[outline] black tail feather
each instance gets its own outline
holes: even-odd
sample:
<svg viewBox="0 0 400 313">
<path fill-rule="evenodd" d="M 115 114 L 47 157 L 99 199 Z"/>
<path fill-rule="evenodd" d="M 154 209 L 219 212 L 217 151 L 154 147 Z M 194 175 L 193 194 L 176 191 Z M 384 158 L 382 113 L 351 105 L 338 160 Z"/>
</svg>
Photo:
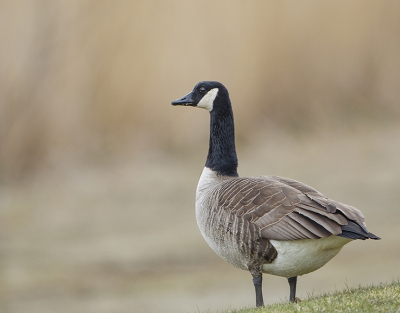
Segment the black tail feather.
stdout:
<svg viewBox="0 0 400 313">
<path fill-rule="evenodd" d="M 382 239 L 381 238 L 367 231 L 367 230 L 364 226 L 352 221 L 348 221 L 348 225 L 341 226 L 342 229 L 342 233 L 337 235 L 338 236 L 351 239 L 360 239 L 362 240 L 371 239 L 377 240 Z"/>
</svg>

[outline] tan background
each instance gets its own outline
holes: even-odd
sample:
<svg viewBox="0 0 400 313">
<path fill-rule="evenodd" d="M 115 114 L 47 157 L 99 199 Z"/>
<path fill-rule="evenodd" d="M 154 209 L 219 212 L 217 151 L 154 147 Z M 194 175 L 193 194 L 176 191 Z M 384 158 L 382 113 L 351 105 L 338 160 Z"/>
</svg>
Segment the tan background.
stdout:
<svg viewBox="0 0 400 313">
<path fill-rule="evenodd" d="M 240 173 L 244 175 L 274 174 L 301 180 L 333 198 L 356 206 L 366 214 L 369 230 L 381 236 L 383 240 L 351 243 L 323 269 L 298 279 L 298 292 L 300 297 L 358 285 L 389 281 L 399 277 L 400 132 L 400 1 L 390 1 L 141 1 L 2 1 L 0 5 L 0 218 L 0 311 L 9 313 L 38 312 L 201 312 L 254 305 L 254 293 L 250 275 L 225 263 L 209 249 L 198 231 L 194 214 L 194 194 L 198 178 L 204 164 L 208 145 L 208 117 L 205 111 L 170 106 L 170 101 L 186 94 L 199 80 L 219 80 L 229 88 L 235 114 Z M 289 293 L 286 279 L 266 276 L 264 282 L 265 301 L 269 303 L 287 299 Z"/>
</svg>

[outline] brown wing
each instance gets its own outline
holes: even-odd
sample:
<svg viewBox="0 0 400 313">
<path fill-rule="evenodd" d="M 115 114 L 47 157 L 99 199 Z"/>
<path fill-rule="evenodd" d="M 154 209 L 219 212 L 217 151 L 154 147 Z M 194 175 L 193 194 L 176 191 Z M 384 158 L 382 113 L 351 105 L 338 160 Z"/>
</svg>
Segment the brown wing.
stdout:
<svg viewBox="0 0 400 313">
<path fill-rule="evenodd" d="M 348 225 L 348 220 L 354 221 L 358 224 L 364 225 L 364 217 L 360 211 L 352 207 L 329 199 L 311 187 L 296 181 L 285 178 L 273 176 L 245 178 L 236 178 L 222 183 L 218 199 L 220 207 L 253 224 L 257 225 L 261 232 L 263 238 L 278 240 L 288 240 L 325 238 L 331 235 L 338 235 L 342 233 L 342 226 Z"/>
</svg>

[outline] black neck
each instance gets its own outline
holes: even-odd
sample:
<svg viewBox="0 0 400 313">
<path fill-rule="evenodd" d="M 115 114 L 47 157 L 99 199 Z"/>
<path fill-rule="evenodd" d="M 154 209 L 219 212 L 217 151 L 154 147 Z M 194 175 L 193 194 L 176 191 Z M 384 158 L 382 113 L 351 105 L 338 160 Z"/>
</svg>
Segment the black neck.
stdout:
<svg viewBox="0 0 400 313">
<path fill-rule="evenodd" d="M 233 176 L 238 176 L 237 170 L 238 162 L 235 146 L 234 122 L 232 109 L 228 98 L 223 105 L 215 107 L 210 113 L 210 136 L 208 156 L 207 155 L 206 166 L 216 172 L 220 175 Z"/>
</svg>

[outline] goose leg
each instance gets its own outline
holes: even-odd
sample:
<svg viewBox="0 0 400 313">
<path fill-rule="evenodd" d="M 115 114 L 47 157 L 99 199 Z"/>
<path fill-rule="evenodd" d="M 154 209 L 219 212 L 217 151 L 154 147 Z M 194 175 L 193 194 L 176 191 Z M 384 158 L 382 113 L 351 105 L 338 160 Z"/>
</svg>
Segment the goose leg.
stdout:
<svg viewBox="0 0 400 313">
<path fill-rule="evenodd" d="M 259 307 L 264 306 L 262 290 L 262 275 L 255 277 L 253 277 L 253 283 L 255 288 L 256 298 L 256 307 Z"/>
<path fill-rule="evenodd" d="M 296 300 L 296 292 L 297 276 L 293 277 L 288 278 L 288 280 L 290 288 L 290 299 L 289 297 L 290 302 L 295 302 Z"/>
</svg>

